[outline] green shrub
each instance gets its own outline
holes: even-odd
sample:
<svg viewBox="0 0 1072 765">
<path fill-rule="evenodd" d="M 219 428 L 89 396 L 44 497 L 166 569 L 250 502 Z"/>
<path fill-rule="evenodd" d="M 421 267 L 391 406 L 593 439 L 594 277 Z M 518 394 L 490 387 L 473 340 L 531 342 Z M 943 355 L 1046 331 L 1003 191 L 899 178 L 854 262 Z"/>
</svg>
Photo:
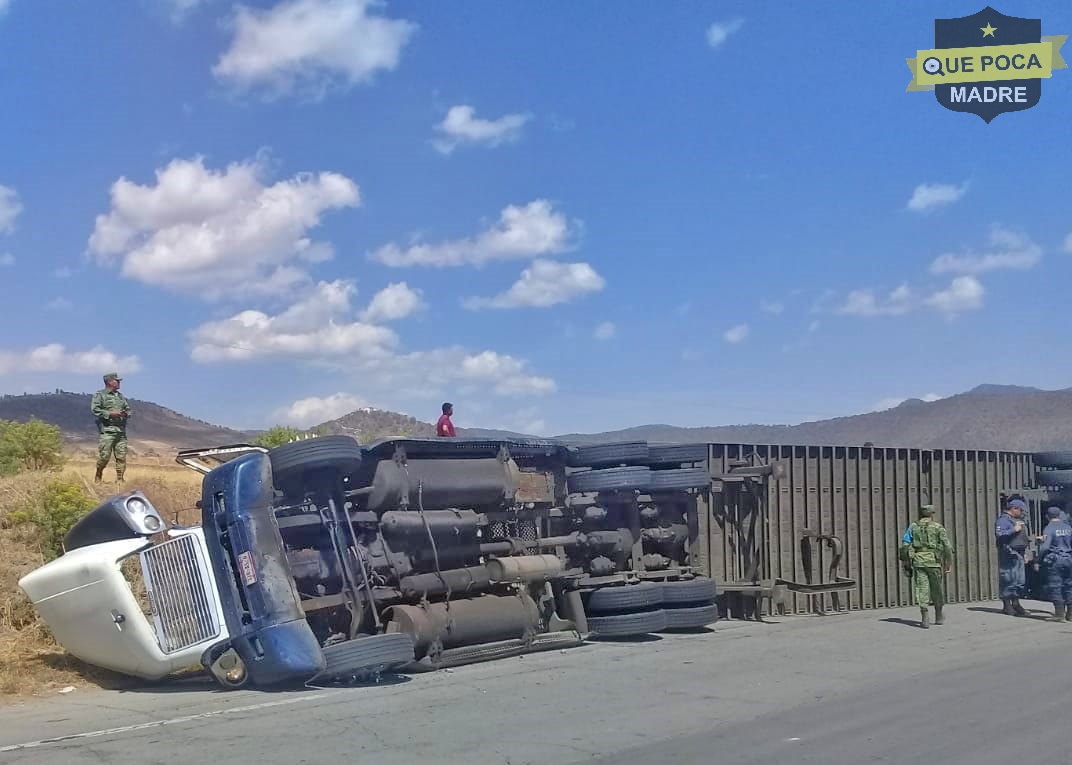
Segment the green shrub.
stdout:
<svg viewBox="0 0 1072 765">
<path fill-rule="evenodd" d="M 98 500 L 89 494 L 79 480 L 67 477 L 58 477 L 48 481 L 31 497 L 25 505 L 7 514 L 4 520 L 6 526 L 12 527 L 26 524 L 34 528 L 37 541 L 47 560 L 51 560 L 63 554 L 62 539 L 75 523 L 98 504 Z"/>
<path fill-rule="evenodd" d="M 0 475 L 12 475 L 18 472 L 21 466 L 15 440 L 12 436 L 12 429 L 18 424 L 4 420 L 0 420 Z"/>
<path fill-rule="evenodd" d="M 301 431 L 290 426 L 276 425 L 267 430 L 257 439 L 255 443 L 266 448 L 272 448 L 298 439 L 321 434 L 318 429 L 313 429 L 309 431 Z"/>
<path fill-rule="evenodd" d="M 60 428 L 32 417 L 28 422 L 23 423 L 4 421 L 0 421 L 0 474 L 9 475 L 22 470 L 54 470 L 63 466 L 65 459 L 63 452 L 63 438 Z"/>
</svg>

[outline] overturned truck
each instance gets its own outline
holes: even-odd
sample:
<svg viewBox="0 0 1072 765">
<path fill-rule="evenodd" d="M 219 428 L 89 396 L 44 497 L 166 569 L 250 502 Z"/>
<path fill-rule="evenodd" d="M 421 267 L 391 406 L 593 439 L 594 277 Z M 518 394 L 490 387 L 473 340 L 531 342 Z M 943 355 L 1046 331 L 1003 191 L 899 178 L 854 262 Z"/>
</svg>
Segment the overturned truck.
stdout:
<svg viewBox="0 0 1072 765">
<path fill-rule="evenodd" d="M 691 549 L 697 538 L 697 500 L 712 490 L 705 444 L 650 445 L 639 441 L 577 447 L 544 440 L 390 439 L 363 446 L 348 436 L 322 436 L 267 449 L 243 445 L 180 452 L 179 461 L 203 472 L 200 527 L 169 527 L 146 495 L 138 491 L 114 497 L 85 516 L 66 536 L 64 555 L 25 576 L 19 584 L 67 651 L 91 664 L 151 680 L 200 665 L 225 687 L 266 687 L 367 678 L 383 672 L 416 672 L 583 643 L 586 639 L 704 628 L 718 621 L 716 582 L 699 574 Z"/>
</svg>

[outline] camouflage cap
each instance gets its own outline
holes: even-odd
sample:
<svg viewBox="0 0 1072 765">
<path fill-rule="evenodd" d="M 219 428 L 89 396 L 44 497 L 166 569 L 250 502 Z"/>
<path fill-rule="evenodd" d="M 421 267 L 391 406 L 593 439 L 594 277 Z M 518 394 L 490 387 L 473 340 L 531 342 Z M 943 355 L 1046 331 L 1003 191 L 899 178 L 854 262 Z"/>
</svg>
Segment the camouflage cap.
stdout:
<svg viewBox="0 0 1072 765">
<path fill-rule="evenodd" d="M 115 381 L 122 381 L 122 379 L 117 372 L 111 372 L 104 375 L 103 378 L 104 382 Z"/>
<path fill-rule="evenodd" d="M 935 509 L 934 505 L 930 504 L 920 505 L 919 512 L 920 516 L 925 517 L 929 517 L 935 515 Z"/>
</svg>

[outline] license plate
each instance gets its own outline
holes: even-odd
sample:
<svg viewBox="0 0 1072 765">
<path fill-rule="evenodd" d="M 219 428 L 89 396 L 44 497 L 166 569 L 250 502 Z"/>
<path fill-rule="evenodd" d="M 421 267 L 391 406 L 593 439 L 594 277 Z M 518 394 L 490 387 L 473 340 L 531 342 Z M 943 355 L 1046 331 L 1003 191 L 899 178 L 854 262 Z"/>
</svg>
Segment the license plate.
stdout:
<svg viewBox="0 0 1072 765">
<path fill-rule="evenodd" d="M 246 551 L 241 553 L 238 557 L 242 578 L 245 585 L 249 586 L 257 582 L 257 576 L 251 552 Z"/>
</svg>

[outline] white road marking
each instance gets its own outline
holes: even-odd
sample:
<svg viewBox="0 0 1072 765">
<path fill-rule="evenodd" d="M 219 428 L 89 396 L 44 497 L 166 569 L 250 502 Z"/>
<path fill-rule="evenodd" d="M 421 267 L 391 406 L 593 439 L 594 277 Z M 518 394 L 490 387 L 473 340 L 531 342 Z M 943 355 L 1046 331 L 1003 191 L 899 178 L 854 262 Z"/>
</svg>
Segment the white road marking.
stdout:
<svg viewBox="0 0 1072 765">
<path fill-rule="evenodd" d="M 213 717 L 300 703 L 321 699 L 336 694 L 328 693 L 317 694 L 245 706 L 222 709 L 180 717 L 62 736 L 0 747 L 0 753 L 10 752 L 36 748 L 57 743 L 126 733 L 151 728 L 184 723 Z"/>
</svg>

